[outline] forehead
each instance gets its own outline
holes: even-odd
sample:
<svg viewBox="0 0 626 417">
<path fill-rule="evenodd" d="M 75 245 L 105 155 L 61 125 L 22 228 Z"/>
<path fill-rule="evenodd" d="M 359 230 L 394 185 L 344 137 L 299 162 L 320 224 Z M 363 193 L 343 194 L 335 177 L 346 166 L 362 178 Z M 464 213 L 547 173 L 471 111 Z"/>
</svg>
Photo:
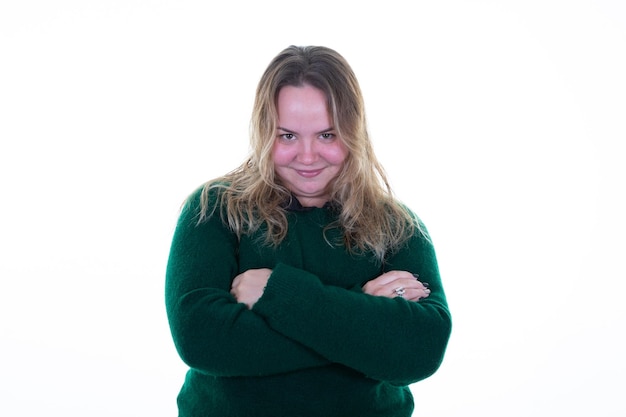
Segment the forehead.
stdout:
<svg viewBox="0 0 626 417">
<path fill-rule="evenodd" d="M 308 84 L 302 84 L 304 85 L 296 86 L 288 85 L 283 87 L 278 91 L 277 102 L 298 101 L 321 102 L 326 104 L 327 98 L 324 91 Z"/>
<path fill-rule="evenodd" d="M 292 121 L 296 123 L 315 122 L 315 121 L 328 124 L 330 120 L 326 96 L 323 91 L 311 86 L 305 85 L 300 87 L 290 86 L 283 87 L 279 92 L 277 103 L 278 118 L 281 122 L 288 121 Z"/>
</svg>

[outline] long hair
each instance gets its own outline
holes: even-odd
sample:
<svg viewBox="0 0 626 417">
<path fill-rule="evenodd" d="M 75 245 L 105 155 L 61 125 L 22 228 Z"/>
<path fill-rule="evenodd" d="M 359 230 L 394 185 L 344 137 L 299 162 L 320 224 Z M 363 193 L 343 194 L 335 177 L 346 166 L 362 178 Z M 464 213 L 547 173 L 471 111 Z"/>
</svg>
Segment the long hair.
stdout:
<svg viewBox="0 0 626 417">
<path fill-rule="evenodd" d="M 276 175 L 272 158 L 272 151 L 277 134 L 277 100 L 280 89 L 286 86 L 300 87 L 306 84 L 321 90 L 327 98 L 327 106 L 338 137 L 349 151 L 341 171 L 330 185 L 330 203 L 339 211 L 338 220 L 326 228 L 339 228 L 346 249 L 360 253 L 371 252 L 379 261 L 383 261 L 386 254 L 399 248 L 419 227 L 417 220 L 394 197 L 383 168 L 374 154 L 367 127 L 363 97 L 356 77 L 346 60 L 334 50 L 318 46 L 290 46 L 281 52 L 272 60 L 261 78 L 257 88 L 250 127 L 251 153 L 245 162 L 229 174 L 206 183 L 202 192 L 200 222 L 214 214 L 215 206 L 211 206 L 210 191 L 219 190 L 222 218 L 237 235 L 251 234 L 263 227 L 265 245 L 278 245 L 286 236 L 288 224 L 285 204 L 293 196 Z"/>
</svg>

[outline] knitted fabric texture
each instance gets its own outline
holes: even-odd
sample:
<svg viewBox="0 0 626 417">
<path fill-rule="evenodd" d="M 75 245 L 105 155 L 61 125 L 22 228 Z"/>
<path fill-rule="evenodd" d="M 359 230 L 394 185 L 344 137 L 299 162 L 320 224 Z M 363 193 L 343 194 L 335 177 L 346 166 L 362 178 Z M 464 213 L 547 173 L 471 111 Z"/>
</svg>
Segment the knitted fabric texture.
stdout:
<svg viewBox="0 0 626 417">
<path fill-rule="evenodd" d="M 218 214 L 197 225 L 200 194 L 198 190 L 189 198 L 182 211 L 174 234 L 166 274 L 166 306 L 173 340 L 181 358 L 190 368 L 178 397 L 179 416 L 329 417 L 368 416 L 409 417 L 415 407 L 408 385 L 433 375 L 441 364 L 451 331 L 451 320 L 439 273 L 434 249 L 429 240 L 418 233 L 399 251 L 381 265 L 370 256 L 352 254 L 341 246 L 331 246 L 329 242 L 340 241 L 340 231 L 331 229 L 324 234 L 324 227 L 337 218 L 331 207 L 289 211 L 288 236 L 277 248 L 264 246 L 259 236 L 243 236 L 240 240 L 222 221 Z M 392 269 L 413 272 L 430 285 L 431 296 L 418 302 L 364 294 L 361 287 L 364 283 Z M 262 296 L 251 309 L 236 301 L 229 291 L 233 278 L 244 271 L 256 268 L 271 268 L 272 273 Z"/>
</svg>

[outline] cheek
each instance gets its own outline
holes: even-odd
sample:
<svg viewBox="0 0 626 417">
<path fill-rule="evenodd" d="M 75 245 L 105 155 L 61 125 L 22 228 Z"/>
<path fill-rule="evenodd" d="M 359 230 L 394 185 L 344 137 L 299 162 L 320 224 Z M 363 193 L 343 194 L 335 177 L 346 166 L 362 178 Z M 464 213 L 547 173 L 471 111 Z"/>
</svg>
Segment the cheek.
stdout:
<svg viewBox="0 0 626 417">
<path fill-rule="evenodd" d="M 279 166 L 288 164 L 293 158 L 293 152 L 289 147 L 281 146 L 280 144 L 276 144 L 273 149 L 272 154 L 273 161 L 275 165 Z"/>
<path fill-rule="evenodd" d="M 326 156 L 326 160 L 335 165 L 342 165 L 345 161 L 348 155 L 348 151 L 346 147 L 342 144 L 338 144 L 330 149 L 329 148 Z"/>
</svg>

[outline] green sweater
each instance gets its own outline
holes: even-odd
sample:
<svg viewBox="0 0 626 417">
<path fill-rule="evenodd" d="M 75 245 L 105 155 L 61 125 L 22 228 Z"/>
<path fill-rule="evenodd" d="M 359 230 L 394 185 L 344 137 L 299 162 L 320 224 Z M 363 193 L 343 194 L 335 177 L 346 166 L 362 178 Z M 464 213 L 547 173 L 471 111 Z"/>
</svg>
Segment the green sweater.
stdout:
<svg viewBox="0 0 626 417">
<path fill-rule="evenodd" d="M 173 339 L 181 358 L 190 368 L 178 398 L 179 416 L 260 417 L 298 417 L 315 416 L 326 417 L 411 416 L 414 406 L 409 384 L 426 378 L 435 372 L 442 361 L 451 330 L 451 320 L 440 278 L 433 245 L 421 235 L 415 235 L 403 249 L 380 265 L 369 256 L 351 254 L 342 247 L 330 247 L 323 235 L 323 227 L 337 218 L 331 208 L 316 208 L 288 212 L 289 227 L 286 239 L 276 249 L 258 243 L 259 236 L 243 236 L 240 241 L 216 214 L 198 226 L 199 194 L 197 190 L 184 206 L 175 231 L 166 273 L 166 306 Z M 418 302 L 368 295 L 360 289 L 363 284 L 389 270 L 404 270 L 419 274 L 421 280 L 429 283 L 432 292 L 428 298 Z M 236 301 L 229 291 L 233 278 L 241 272 L 257 268 L 269 268 L 273 270 L 263 295 L 251 309 Z M 337 230 L 326 232 L 330 240 L 340 237 Z"/>
</svg>

